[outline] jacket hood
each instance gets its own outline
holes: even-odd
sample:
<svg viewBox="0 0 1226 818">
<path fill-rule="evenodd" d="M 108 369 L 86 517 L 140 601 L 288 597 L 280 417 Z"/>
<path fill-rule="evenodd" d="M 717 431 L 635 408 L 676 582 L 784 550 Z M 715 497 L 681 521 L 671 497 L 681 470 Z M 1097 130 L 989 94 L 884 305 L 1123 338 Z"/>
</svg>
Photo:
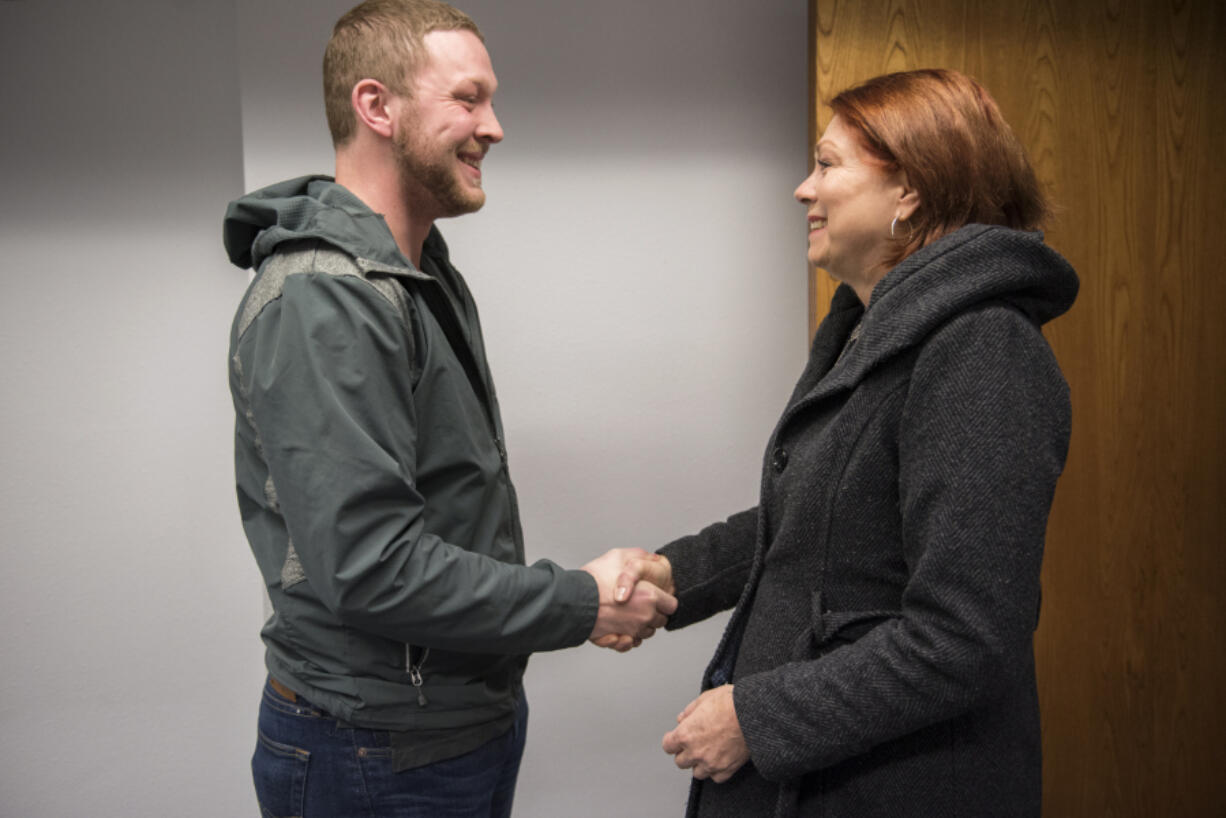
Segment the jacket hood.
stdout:
<svg viewBox="0 0 1226 818">
<path fill-rule="evenodd" d="M 900 310 L 927 312 L 935 309 L 952 315 L 987 299 L 1006 301 L 1026 313 L 1032 320 L 1041 325 L 1064 313 L 1071 307 L 1079 288 L 1077 275 L 1065 259 L 1045 244 L 1041 233 L 1020 231 L 998 226 L 972 224 L 964 227 L 917 251 L 891 270 L 874 290 L 869 306 L 870 311 L 895 312 Z"/>
<path fill-rule="evenodd" d="M 859 340 L 848 353 L 846 362 L 824 382 L 828 389 L 850 388 L 878 363 L 916 345 L 952 317 L 988 302 L 1009 304 L 1040 326 L 1066 312 L 1075 300 L 1079 287 L 1078 277 L 1065 258 L 1044 244 L 1041 233 L 1012 230 L 1004 227 L 972 224 L 955 231 L 910 255 L 889 272 L 874 288 L 867 310 L 863 310 Z M 837 347 L 863 308 L 851 287 L 842 284 L 835 293 L 827 319 L 841 327 Z"/>
<path fill-rule="evenodd" d="M 270 186 L 232 201 L 227 208 L 223 225 L 223 238 L 228 257 L 237 267 L 258 269 L 282 242 L 299 239 L 322 239 L 355 258 L 371 262 L 392 272 L 412 272 L 416 268 L 397 249 L 389 228 L 381 215 L 374 213 L 357 197 L 330 177 L 317 175 L 297 178 Z M 437 229 L 432 229 L 425 245 L 436 254 L 446 255 L 446 248 Z"/>
<path fill-rule="evenodd" d="M 1078 294 L 1079 280 L 1072 266 L 1058 253 L 1044 243 L 1042 233 L 1013 230 L 1005 227 L 974 224 L 965 226 L 914 253 L 890 271 L 874 289 L 864 320 L 863 336 L 874 335 L 882 355 L 916 343 L 949 318 L 985 302 L 1004 302 L 1018 309 L 1039 326 L 1067 312 Z M 846 296 L 855 297 L 848 287 Z"/>
</svg>

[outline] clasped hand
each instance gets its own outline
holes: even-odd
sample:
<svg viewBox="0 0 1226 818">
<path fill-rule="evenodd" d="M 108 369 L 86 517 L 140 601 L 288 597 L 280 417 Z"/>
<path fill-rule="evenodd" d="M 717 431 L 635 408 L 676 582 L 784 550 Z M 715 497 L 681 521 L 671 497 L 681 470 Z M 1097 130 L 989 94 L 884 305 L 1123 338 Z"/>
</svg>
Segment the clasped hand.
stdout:
<svg viewBox="0 0 1226 818">
<path fill-rule="evenodd" d="M 665 557 L 636 548 L 612 550 L 582 567 L 596 579 L 599 591 L 599 605 L 596 624 L 590 638 L 594 644 L 623 652 L 637 646 L 667 622 L 667 618 L 677 608 L 669 561 Z"/>
<path fill-rule="evenodd" d="M 733 692 L 735 686 L 727 684 L 707 691 L 690 703 L 677 718 L 678 726 L 664 736 L 662 743 L 663 750 L 673 756 L 676 764 L 681 769 L 692 769 L 694 779 L 709 779 L 716 783 L 725 782 L 750 759 L 749 751 L 735 712 Z"/>
<path fill-rule="evenodd" d="M 590 638 L 593 643 L 623 652 L 637 646 L 664 624 L 677 607 L 670 563 L 666 557 L 639 549 L 614 549 L 583 567 L 596 578 L 601 600 L 596 625 Z M 692 770 L 696 779 L 710 779 L 718 784 L 726 781 L 749 760 L 749 751 L 736 715 L 733 697 L 734 685 L 728 684 L 707 691 L 691 702 L 677 718 L 678 726 L 664 736 L 662 746 L 674 759 L 679 768 Z"/>
</svg>

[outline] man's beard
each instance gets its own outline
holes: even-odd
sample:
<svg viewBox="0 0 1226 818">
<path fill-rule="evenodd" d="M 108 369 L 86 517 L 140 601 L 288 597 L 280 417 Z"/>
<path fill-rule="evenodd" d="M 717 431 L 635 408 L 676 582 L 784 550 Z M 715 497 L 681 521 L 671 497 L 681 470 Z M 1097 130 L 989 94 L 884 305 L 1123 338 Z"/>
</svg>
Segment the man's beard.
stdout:
<svg viewBox="0 0 1226 818">
<path fill-rule="evenodd" d="M 465 186 L 458 177 L 456 171 L 459 160 L 455 151 L 432 155 L 429 147 L 416 138 L 416 131 L 411 126 L 401 128 L 395 137 L 397 157 L 403 184 L 430 197 L 435 218 L 454 217 L 479 210 L 485 202 L 485 191 Z"/>
</svg>

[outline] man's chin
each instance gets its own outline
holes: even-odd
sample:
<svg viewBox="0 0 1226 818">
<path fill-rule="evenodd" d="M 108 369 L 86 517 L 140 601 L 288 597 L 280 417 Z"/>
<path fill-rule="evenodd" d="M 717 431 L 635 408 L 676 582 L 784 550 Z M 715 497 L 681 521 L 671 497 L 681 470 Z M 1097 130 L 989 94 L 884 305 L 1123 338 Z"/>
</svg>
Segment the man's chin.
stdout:
<svg viewBox="0 0 1226 818">
<path fill-rule="evenodd" d="M 477 190 L 470 194 L 468 198 L 469 210 L 466 212 L 475 212 L 483 207 L 486 201 L 486 193 L 482 190 Z"/>
<path fill-rule="evenodd" d="M 484 191 L 471 189 L 462 193 L 457 192 L 446 205 L 444 217 L 455 217 L 476 212 L 484 206 L 486 199 Z"/>
</svg>

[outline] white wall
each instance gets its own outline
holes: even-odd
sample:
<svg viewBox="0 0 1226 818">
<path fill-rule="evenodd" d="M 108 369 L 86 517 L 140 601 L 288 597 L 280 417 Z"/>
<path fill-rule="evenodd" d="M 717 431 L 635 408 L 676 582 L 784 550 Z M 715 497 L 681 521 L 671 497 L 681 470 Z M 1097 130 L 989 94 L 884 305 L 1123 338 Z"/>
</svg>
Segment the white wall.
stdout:
<svg viewBox="0 0 1226 818">
<path fill-rule="evenodd" d="M 223 261 L 219 226 L 225 200 L 253 187 L 306 172 L 331 172 L 331 157 L 319 99 L 319 62 L 331 25 L 349 0 L 97 4 L 76 0 L 0 1 L 0 83 L 6 123 L 0 134 L 6 194 L 0 202 L 0 353 L 3 357 L 0 627 L 0 816 L 254 815 L 247 771 L 261 671 L 259 580 L 238 525 L 231 478 L 231 415 L 223 368 L 228 324 L 247 277 Z M 483 212 L 441 224 L 481 306 L 532 558 L 547 556 L 572 567 L 613 545 L 654 546 L 753 503 L 762 447 L 804 360 L 806 317 L 803 211 L 789 198 L 807 163 L 804 5 L 785 0 L 583 3 L 572 0 L 475 0 L 461 5 L 482 25 L 502 86 L 495 104 L 508 136 L 484 164 L 489 201 Z M 723 619 L 656 639 L 626 657 L 588 648 L 535 656 L 527 678 L 533 713 L 517 804 L 517 816 L 680 815 L 688 780 L 659 749 L 659 739 L 692 696 Z"/>
<path fill-rule="evenodd" d="M 226 390 L 226 329 L 244 282 L 226 269 L 219 241 L 224 202 L 243 184 L 234 9 L 227 2 L 21 0 L 0 3 L 0 180 L 0 357 L 3 374 L 0 426 L 3 489 L 0 493 L 0 815 L 14 818 L 253 814 L 248 769 L 260 677 L 260 585 L 241 537 L 230 473 L 232 414 Z"/>
</svg>

